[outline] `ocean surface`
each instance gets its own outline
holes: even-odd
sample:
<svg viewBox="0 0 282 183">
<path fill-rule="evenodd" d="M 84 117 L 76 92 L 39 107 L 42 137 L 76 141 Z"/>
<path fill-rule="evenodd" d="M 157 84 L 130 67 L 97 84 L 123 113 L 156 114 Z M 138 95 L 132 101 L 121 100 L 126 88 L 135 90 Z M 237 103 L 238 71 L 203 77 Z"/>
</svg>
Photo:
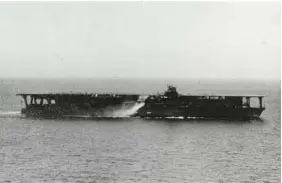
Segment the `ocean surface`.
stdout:
<svg viewBox="0 0 282 183">
<path fill-rule="evenodd" d="M 122 183 L 151 182 L 180 182 L 214 182 L 223 183 L 236 182 L 255 183 L 259 182 L 272 183 L 280 182 L 281 161 L 281 121 L 280 117 L 281 109 L 281 94 L 280 81 L 269 81 L 205 80 L 155 80 L 95 79 L 60 79 L 55 80 L 31 79 L 0 79 L 0 182 L 78 182 L 83 183 L 94 182 L 101 183 L 118 182 Z M 25 118 L 20 115 L 20 110 L 22 106 L 21 98 L 16 96 L 15 93 L 26 92 L 40 93 L 47 92 L 109 92 L 150 94 L 165 91 L 167 83 L 175 85 L 181 93 L 200 94 L 257 94 L 266 95 L 264 101 L 266 109 L 261 116 L 261 120 L 242 121 L 218 120 L 155 120 L 132 118 L 119 119 L 81 120 L 77 119 L 67 120 L 38 120 Z"/>
</svg>

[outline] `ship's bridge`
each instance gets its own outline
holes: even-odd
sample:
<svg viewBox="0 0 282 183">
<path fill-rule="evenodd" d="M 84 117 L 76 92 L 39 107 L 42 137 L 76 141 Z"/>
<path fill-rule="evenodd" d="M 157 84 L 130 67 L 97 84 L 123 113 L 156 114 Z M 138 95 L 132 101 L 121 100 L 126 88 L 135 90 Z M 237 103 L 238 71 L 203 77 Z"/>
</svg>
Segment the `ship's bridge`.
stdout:
<svg viewBox="0 0 282 183">
<path fill-rule="evenodd" d="M 176 89 L 177 88 L 171 85 L 168 85 L 168 89 L 165 91 L 164 95 L 170 97 L 177 97 L 179 95 Z"/>
</svg>

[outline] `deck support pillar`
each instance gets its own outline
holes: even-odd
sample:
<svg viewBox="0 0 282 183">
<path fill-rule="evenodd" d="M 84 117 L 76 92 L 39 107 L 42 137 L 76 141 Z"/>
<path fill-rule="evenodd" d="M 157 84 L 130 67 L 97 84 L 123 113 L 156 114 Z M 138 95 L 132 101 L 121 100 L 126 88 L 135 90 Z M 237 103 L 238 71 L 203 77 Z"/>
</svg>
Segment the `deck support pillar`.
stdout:
<svg viewBox="0 0 282 183">
<path fill-rule="evenodd" d="M 28 107 L 27 98 L 27 96 L 25 95 L 23 95 L 24 103 L 25 101 L 25 106 Z"/>
<path fill-rule="evenodd" d="M 34 96 L 29 96 L 31 97 L 30 104 L 31 105 L 32 105 L 34 100 Z"/>
<path fill-rule="evenodd" d="M 263 106 L 262 105 L 262 97 L 258 97 L 259 99 L 259 106 L 261 110 Z"/>
<path fill-rule="evenodd" d="M 51 99 L 49 98 L 47 98 L 48 105 L 51 105 Z"/>
<path fill-rule="evenodd" d="M 246 97 L 247 107 L 250 108 L 250 97 Z"/>
</svg>

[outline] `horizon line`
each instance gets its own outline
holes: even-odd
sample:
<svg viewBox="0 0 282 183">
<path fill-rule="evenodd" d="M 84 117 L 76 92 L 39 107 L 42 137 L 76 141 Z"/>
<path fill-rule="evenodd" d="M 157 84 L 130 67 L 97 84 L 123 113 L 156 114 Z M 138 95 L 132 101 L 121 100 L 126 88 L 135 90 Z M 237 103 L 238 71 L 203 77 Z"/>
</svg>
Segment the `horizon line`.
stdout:
<svg viewBox="0 0 282 183">
<path fill-rule="evenodd" d="M 281 78 L 276 78 L 272 77 L 268 78 L 250 78 L 252 77 L 246 78 L 232 78 L 224 77 L 226 78 L 220 77 L 189 77 L 191 78 L 185 77 L 89 77 L 85 76 L 79 77 L 63 77 L 65 76 L 57 77 L 40 77 L 32 76 L 18 77 L 14 77 L 0 76 L 0 79 L 34 79 L 38 80 L 43 79 L 49 79 L 53 80 L 60 79 L 106 79 L 115 80 L 119 79 L 136 80 L 134 79 L 140 80 L 138 79 L 146 80 L 151 79 L 156 80 L 154 79 L 161 80 L 184 80 L 270 80 L 281 81 Z"/>
</svg>

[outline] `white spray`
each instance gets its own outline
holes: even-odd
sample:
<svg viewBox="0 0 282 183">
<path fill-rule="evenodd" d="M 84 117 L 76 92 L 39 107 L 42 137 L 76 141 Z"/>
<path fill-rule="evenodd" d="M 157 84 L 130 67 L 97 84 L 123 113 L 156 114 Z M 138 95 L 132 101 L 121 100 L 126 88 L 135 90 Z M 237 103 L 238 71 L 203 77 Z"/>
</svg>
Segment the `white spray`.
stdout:
<svg viewBox="0 0 282 183">
<path fill-rule="evenodd" d="M 117 108 L 113 111 L 108 111 L 106 114 L 106 116 L 117 117 L 129 117 L 137 113 L 139 109 L 143 107 L 145 104 L 145 98 L 146 100 L 147 96 L 140 96 L 137 102 L 135 102 L 133 101 L 124 103 L 123 105 Z"/>
<path fill-rule="evenodd" d="M 124 109 L 120 109 L 114 112 L 113 116 L 116 117 L 129 117 L 137 113 L 139 109 L 145 105 L 145 103 L 135 103 L 134 106 L 130 107 L 132 108 Z"/>
</svg>

